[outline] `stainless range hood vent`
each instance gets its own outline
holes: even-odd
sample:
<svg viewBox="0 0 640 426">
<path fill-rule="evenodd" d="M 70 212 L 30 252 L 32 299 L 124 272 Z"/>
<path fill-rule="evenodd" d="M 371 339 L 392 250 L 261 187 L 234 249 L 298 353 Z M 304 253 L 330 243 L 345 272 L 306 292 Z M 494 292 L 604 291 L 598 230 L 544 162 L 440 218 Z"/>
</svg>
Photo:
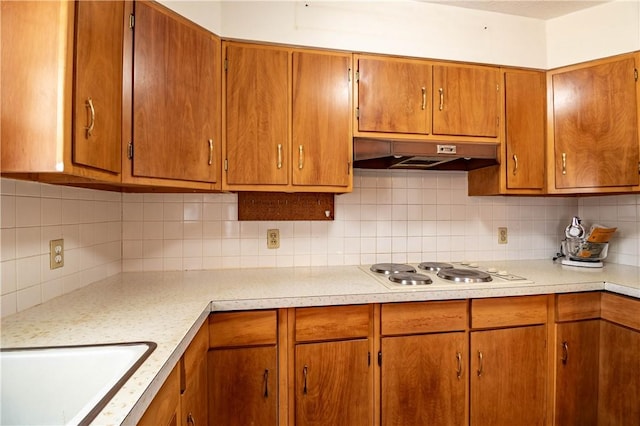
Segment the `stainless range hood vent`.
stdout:
<svg viewBox="0 0 640 426">
<path fill-rule="evenodd" d="M 409 169 L 432 170 L 471 170 L 498 164 L 497 158 L 498 154 L 498 143 L 484 142 L 450 142 L 378 139 L 355 137 L 354 141 L 354 168 L 375 169 Z"/>
</svg>

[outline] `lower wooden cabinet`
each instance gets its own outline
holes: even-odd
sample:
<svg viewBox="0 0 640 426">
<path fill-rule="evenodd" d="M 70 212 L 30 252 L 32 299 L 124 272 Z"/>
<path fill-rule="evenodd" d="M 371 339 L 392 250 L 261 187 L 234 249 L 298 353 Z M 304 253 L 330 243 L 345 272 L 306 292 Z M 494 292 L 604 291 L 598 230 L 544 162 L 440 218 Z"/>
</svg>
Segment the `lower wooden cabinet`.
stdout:
<svg viewBox="0 0 640 426">
<path fill-rule="evenodd" d="M 138 426 L 180 426 L 180 366 L 178 362 L 173 369 L 159 391 L 154 398 L 143 416 L 138 423 Z"/>
</svg>

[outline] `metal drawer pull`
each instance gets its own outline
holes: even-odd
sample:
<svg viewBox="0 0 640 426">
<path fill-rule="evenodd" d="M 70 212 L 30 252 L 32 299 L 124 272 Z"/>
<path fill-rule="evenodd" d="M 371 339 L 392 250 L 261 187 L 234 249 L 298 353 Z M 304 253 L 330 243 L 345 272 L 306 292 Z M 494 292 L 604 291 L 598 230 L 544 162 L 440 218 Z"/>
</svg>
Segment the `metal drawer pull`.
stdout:
<svg viewBox="0 0 640 426">
<path fill-rule="evenodd" d="M 277 169 L 281 169 L 282 167 L 282 144 L 277 144 Z"/>
<path fill-rule="evenodd" d="M 303 169 L 304 165 L 304 154 L 303 145 L 299 145 L 299 162 L 298 167 L 301 171 Z"/>
<path fill-rule="evenodd" d="M 456 353 L 457 365 L 457 371 L 456 371 L 458 380 L 459 379 L 461 379 L 463 373 L 462 356 L 460 352 L 458 352 Z"/>
<path fill-rule="evenodd" d="M 477 372 L 478 377 L 481 377 L 483 373 L 483 355 L 481 351 L 478 351 L 479 365 Z"/>
<path fill-rule="evenodd" d="M 424 110 L 426 109 L 426 87 L 423 87 L 421 88 L 422 92 L 422 102 L 421 109 Z"/>
<path fill-rule="evenodd" d="M 193 426 L 197 425 L 196 424 L 195 420 L 191 412 L 187 414 L 187 424 Z"/>
<path fill-rule="evenodd" d="M 86 102 L 85 103 L 85 108 L 89 108 L 90 116 L 90 121 L 87 127 L 85 127 L 86 133 L 86 138 L 88 138 L 92 136 L 92 132 L 94 128 L 95 120 L 95 111 L 93 103 L 91 98 L 88 98 Z"/>
<path fill-rule="evenodd" d="M 211 139 L 208 140 L 209 150 L 208 165 L 212 165 L 213 159 L 213 140 Z"/>
<path fill-rule="evenodd" d="M 563 152 L 562 155 L 562 174 L 565 175 L 567 174 L 566 165 L 566 153 Z"/>
<path fill-rule="evenodd" d="M 441 86 L 439 89 L 439 101 L 440 99 L 439 107 L 439 111 L 443 111 L 444 107 L 444 90 Z"/>
<path fill-rule="evenodd" d="M 517 174 L 518 168 L 518 159 L 516 154 L 513 155 L 514 164 L 513 175 L 515 176 Z"/>
<path fill-rule="evenodd" d="M 562 344 L 562 349 L 563 351 L 561 361 L 562 359 L 562 363 L 566 365 L 568 361 L 568 343 L 567 341 L 563 341 Z"/>
<path fill-rule="evenodd" d="M 306 365 L 304 365 L 303 372 L 304 381 L 303 390 L 303 394 L 305 394 L 305 396 L 308 392 L 307 384 L 308 366 Z"/>
<path fill-rule="evenodd" d="M 264 377 L 264 398 L 268 398 L 268 388 L 269 370 L 267 369 L 265 369 L 263 377 Z"/>
</svg>

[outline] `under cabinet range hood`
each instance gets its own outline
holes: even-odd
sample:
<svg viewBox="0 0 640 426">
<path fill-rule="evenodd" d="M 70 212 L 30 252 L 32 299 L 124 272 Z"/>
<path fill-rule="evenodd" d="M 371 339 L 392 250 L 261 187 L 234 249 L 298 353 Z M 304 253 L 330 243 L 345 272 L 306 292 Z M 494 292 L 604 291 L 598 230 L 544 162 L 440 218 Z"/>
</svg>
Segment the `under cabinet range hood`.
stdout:
<svg viewBox="0 0 640 426">
<path fill-rule="evenodd" d="M 355 137 L 353 140 L 354 168 L 371 169 L 413 169 L 436 170 L 462 170 L 466 171 L 498 164 L 497 158 L 499 144 L 488 142 L 451 142 L 400 140 L 376 139 Z"/>
</svg>

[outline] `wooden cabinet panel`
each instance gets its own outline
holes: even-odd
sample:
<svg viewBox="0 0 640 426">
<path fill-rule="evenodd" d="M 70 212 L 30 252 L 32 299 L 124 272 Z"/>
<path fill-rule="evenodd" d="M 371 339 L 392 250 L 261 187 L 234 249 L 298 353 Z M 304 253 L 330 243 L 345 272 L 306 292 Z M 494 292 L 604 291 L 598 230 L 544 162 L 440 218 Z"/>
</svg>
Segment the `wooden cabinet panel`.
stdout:
<svg viewBox="0 0 640 426">
<path fill-rule="evenodd" d="M 431 65 L 425 61 L 401 59 L 367 57 L 356 57 L 358 62 L 358 130 L 362 132 L 385 132 L 394 133 L 429 134 L 431 125 L 430 113 L 431 87 Z"/>
<path fill-rule="evenodd" d="M 576 293 L 560 294 L 556 296 L 556 321 L 571 321 L 600 318 L 601 314 L 601 292 L 589 292 L 585 293 Z"/>
<path fill-rule="evenodd" d="M 209 351 L 209 425 L 241 425 L 274 426 L 278 424 L 277 410 L 278 402 L 277 350 L 275 345 L 259 347 L 228 349 L 213 349 Z"/>
<path fill-rule="evenodd" d="M 121 172 L 122 100 L 123 89 L 122 84 L 123 63 L 124 1 L 78 1 L 76 5 L 75 83 L 73 158 L 75 163 L 117 173 Z"/>
<path fill-rule="evenodd" d="M 635 72 L 636 66 L 634 57 L 626 57 L 600 61 L 598 63 L 550 72 L 554 148 L 550 172 L 555 174 L 555 188 L 561 189 L 574 188 L 598 188 L 635 186 L 639 184 L 638 169 L 639 154 L 637 106 Z"/>
<path fill-rule="evenodd" d="M 389 303 L 381 305 L 381 335 L 389 335 L 410 334 L 462 330 L 466 329 L 468 322 L 468 301 L 421 302 L 415 303 Z"/>
<path fill-rule="evenodd" d="M 545 151 L 545 104 L 546 94 L 545 74 L 540 72 L 508 71 L 504 71 L 505 120 L 505 141 L 506 145 L 504 162 L 505 166 L 507 189 L 544 189 Z"/>
<path fill-rule="evenodd" d="M 368 305 L 349 305 L 343 306 L 300 308 L 295 310 L 295 342 L 316 341 L 368 337 L 370 330 L 370 311 L 371 307 Z"/>
<path fill-rule="evenodd" d="M 208 363 L 209 335 L 208 325 L 206 322 L 198 332 L 184 354 L 181 361 L 182 369 L 181 392 L 180 402 L 181 418 L 181 425 L 188 426 L 206 424 L 209 418 L 208 413 L 208 372 L 207 367 Z"/>
<path fill-rule="evenodd" d="M 369 342 L 365 339 L 332 342 L 297 344 L 295 350 L 295 422 L 296 426 L 317 425 L 347 426 L 372 425 L 373 401 L 371 382 L 372 369 L 369 364 Z"/>
<path fill-rule="evenodd" d="M 274 310 L 266 310 L 262 311 L 228 312 L 220 312 L 209 316 L 209 337 L 210 347 L 214 348 L 219 347 L 225 347 L 265 345 L 275 345 L 277 341 L 277 312 Z"/>
<path fill-rule="evenodd" d="M 600 331 L 599 385 L 598 412 L 598 425 L 607 426 L 631 426 L 640 424 L 640 363 L 640 332 L 629 329 L 606 321 L 602 321 Z"/>
<path fill-rule="evenodd" d="M 467 401 L 466 397 L 467 363 L 467 337 L 465 332 L 390 337 L 382 338 L 382 355 L 381 378 L 382 387 L 381 414 L 381 426 L 427 425 L 435 426 L 442 425 L 464 425 Z"/>
<path fill-rule="evenodd" d="M 143 416 L 138 423 L 138 426 L 166 426 L 182 425 L 179 421 L 180 387 L 180 365 L 177 364 L 172 371 L 154 398 Z"/>
<path fill-rule="evenodd" d="M 640 332 L 640 315 L 634 313 L 640 312 L 640 300 L 633 298 L 604 292 L 601 296 L 601 314 L 602 318 L 634 329 Z"/>
<path fill-rule="evenodd" d="M 351 54 L 331 54 L 293 51 L 293 116 L 293 184 L 304 186 L 322 185 L 347 187 L 350 183 L 352 142 L 351 121 Z"/>
<path fill-rule="evenodd" d="M 289 178 L 290 160 L 289 117 L 290 95 L 289 90 L 290 72 L 290 56 L 288 50 L 261 46 L 225 43 L 225 128 L 226 160 L 228 164 L 226 172 L 226 183 L 230 185 L 258 185 L 262 184 L 287 185 Z"/>
<path fill-rule="evenodd" d="M 433 65 L 433 88 L 432 92 L 433 118 L 433 133 L 437 135 L 449 135 L 498 137 L 499 115 L 499 72 L 498 68 L 452 65 Z"/>
<path fill-rule="evenodd" d="M 482 299 L 474 299 L 471 303 L 471 324 L 472 328 L 484 328 L 514 326 L 534 324 L 544 324 L 547 320 L 547 296 L 542 295 L 540 296 L 520 296 Z"/>
<path fill-rule="evenodd" d="M 600 338 L 600 319 L 563 323 L 557 325 L 556 357 L 556 366 L 555 425 L 560 426 L 579 425 L 584 426 L 597 425 L 598 391 L 598 374 Z"/>
<path fill-rule="evenodd" d="M 154 3 L 136 2 L 135 9 L 133 84 L 133 175 L 141 177 L 162 178 L 215 183 L 219 174 L 220 120 L 219 84 L 220 80 L 220 40 L 212 34 Z"/>
<path fill-rule="evenodd" d="M 472 425 L 545 425 L 547 369 L 546 327 L 542 325 L 471 332 L 471 368 L 470 372 L 471 382 L 470 387 L 471 399 L 470 416 Z"/>
</svg>

